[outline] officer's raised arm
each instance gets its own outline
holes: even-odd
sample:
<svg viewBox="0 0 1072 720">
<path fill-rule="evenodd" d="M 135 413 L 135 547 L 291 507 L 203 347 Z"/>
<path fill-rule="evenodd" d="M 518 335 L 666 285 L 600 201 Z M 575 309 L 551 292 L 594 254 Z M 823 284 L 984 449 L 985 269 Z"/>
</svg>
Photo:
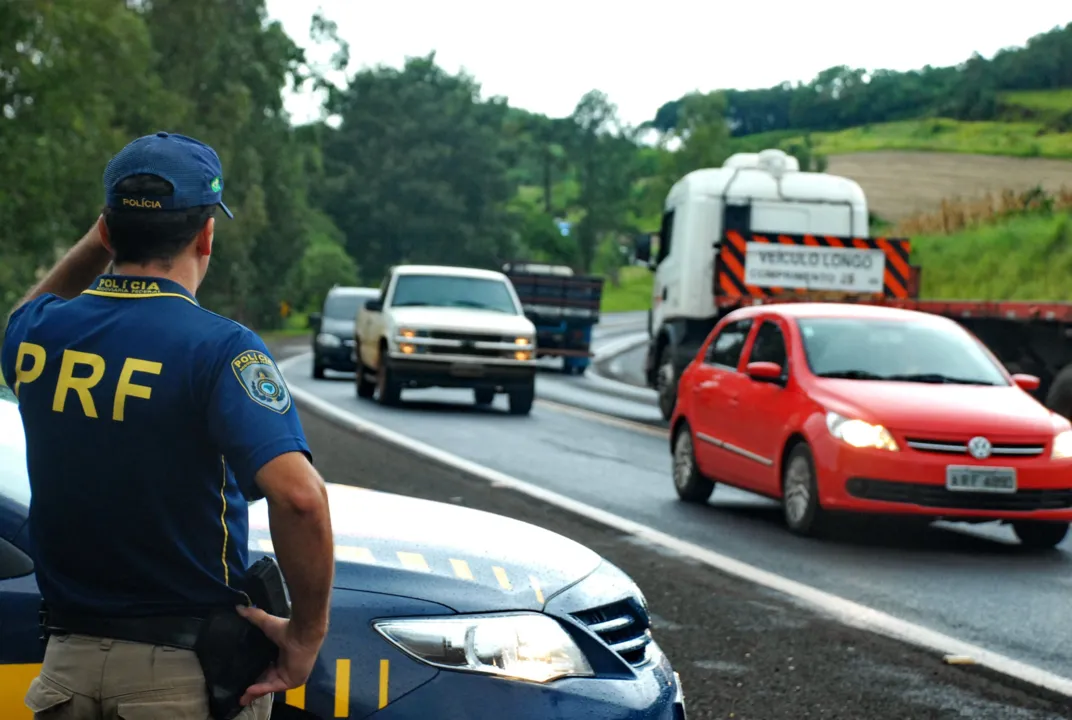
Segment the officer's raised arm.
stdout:
<svg viewBox="0 0 1072 720">
<path fill-rule="evenodd" d="M 106 242 L 101 240 L 108 233 L 103 217 L 99 217 L 87 233 L 52 267 L 46 275 L 27 292 L 11 310 L 11 315 L 28 302 L 44 294 L 51 294 L 66 299 L 72 298 L 90 286 L 94 279 L 106 270 L 112 258 Z"/>
<path fill-rule="evenodd" d="M 280 648 L 280 659 L 264 681 L 250 688 L 242 704 L 258 696 L 299 686 L 306 681 L 327 631 L 330 594 L 334 570 L 334 550 L 325 484 L 313 466 L 298 414 L 281 374 L 259 336 L 237 325 L 234 337 L 221 348 L 220 361 L 213 369 L 207 421 L 209 433 L 220 448 L 243 493 L 250 499 L 267 497 L 272 542 L 292 600 L 291 620 L 271 617 L 258 610 L 242 610 L 242 614 L 258 625 Z"/>
</svg>

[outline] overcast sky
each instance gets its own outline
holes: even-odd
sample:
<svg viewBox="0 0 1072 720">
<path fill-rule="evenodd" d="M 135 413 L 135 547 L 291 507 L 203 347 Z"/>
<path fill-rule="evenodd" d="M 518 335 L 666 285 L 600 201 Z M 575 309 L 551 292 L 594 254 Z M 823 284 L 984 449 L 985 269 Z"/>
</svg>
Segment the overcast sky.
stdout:
<svg viewBox="0 0 1072 720">
<path fill-rule="evenodd" d="M 319 6 L 338 24 L 340 35 L 351 44 L 350 73 L 379 63 L 399 67 L 407 56 L 424 55 L 435 49 L 438 63 L 452 73 L 464 68 L 481 83 L 484 96 L 505 95 L 512 105 L 554 116 L 567 116 L 584 93 L 596 87 L 608 94 L 625 122 L 635 125 L 652 118 L 659 105 L 692 90 L 769 87 L 783 81 L 808 81 L 824 68 L 840 64 L 875 69 L 908 70 L 924 66 L 957 64 L 976 51 L 987 57 L 1003 47 L 1024 44 L 1030 36 L 1072 21 L 1071 0 L 1021 0 L 991 5 L 963 0 L 905 0 L 895 3 L 864 3 L 842 0 L 728 2 L 715 0 L 680 0 L 676 2 L 642 2 L 638 0 L 540 0 L 525 2 L 498 0 L 267 0 L 268 11 L 300 46 L 310 47 L 309 21 Z M 318 98 L 307 93 L 286 98 L 295 122 L 305 122 L 318 116 Z M 326 61 L 327 53 L 312 53 L 312 57 Z"/>
</svg>

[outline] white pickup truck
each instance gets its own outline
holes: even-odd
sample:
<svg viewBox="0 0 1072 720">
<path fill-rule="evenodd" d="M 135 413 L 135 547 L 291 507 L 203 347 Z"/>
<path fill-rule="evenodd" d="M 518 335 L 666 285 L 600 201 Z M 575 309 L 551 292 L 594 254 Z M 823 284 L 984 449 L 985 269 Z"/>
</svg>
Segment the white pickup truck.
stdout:
<svg viewBox="0 0 1072 720">
<path fill-rule="evenodd" d="M 379 403 L 392 406 L 400 401 L 402 388 L 448 387 L 473 389 L 477 405 L 490 405 L 499 391 L 508 394 L 511 414 L 529 414 L 533 403 L 535 387 L 535 328 L 525 314 L 511 281 L 501 272 L 446 266 L 404 265 L 391 268 L 383 281 L 380 298 L 368 301 L 359 312 L 355 326 L 354 349 L 356 393 L 363 399 L 378 394 Z"/>
</svg>

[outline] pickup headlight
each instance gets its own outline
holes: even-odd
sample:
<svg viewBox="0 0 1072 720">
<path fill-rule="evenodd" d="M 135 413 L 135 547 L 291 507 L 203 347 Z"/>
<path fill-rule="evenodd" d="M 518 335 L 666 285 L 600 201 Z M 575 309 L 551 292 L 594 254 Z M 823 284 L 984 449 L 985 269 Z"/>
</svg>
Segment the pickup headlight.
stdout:
<svg viewBox="0 0 1072 720">
<path fill-rule="evenodd" d="M 826 422 L 828 429 L 833 436 L 853 447 L 860 448 L 871 448 L 895 451 L 899 450 L 897 443 L 887 429 L 880 425 L 874 425 L 858 419 L 849 419 L 829 410 L 826 415 Z"/>
<path fill-rule="evenodd" d="M 1064 459 L 1072 457 L 1072 430 L 1065 430 L 1055 435 L 1051 455 L 1051 459 Z"/>
<path fill-rule="evenodd" d="M 373 624 L 377 631 L 409 655 L 434 667 L 502 676 L 530 682 L 541 683 L 568 676 L 594 676 L 593 670 L 582 652 L 561 625 L 549 616 L 537 613 L 512 613 L 503 615 L 459 616 L 381 621 Z"/>
<path fill-rule="evenodd" d="M 316 338 L 317 345 L 328 348 L 333 348 L 341 346 L 342 342 L 340 338 L 330 333 L 319 333 Z"/>
</svg>

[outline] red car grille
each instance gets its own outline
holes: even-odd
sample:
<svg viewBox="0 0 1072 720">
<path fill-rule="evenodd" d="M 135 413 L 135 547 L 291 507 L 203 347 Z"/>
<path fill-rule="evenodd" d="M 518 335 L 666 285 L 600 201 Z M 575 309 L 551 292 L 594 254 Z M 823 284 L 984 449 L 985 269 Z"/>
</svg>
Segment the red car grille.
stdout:
<svg viewBox="0 0 1072 720">
<path fill-rule="evenodd" d="M 906 441 L 907 446 L 918 451 L 953 454 L 968 454 L 966 439 L 964 442 L 948 440 L 917 438 L 908 437 Z M 1045 442 L 1022 444 L 996 443 L 992 445 L 990 455 L 1028 457 L 1041 455 L 1045 448 Z"/>
</svg>

